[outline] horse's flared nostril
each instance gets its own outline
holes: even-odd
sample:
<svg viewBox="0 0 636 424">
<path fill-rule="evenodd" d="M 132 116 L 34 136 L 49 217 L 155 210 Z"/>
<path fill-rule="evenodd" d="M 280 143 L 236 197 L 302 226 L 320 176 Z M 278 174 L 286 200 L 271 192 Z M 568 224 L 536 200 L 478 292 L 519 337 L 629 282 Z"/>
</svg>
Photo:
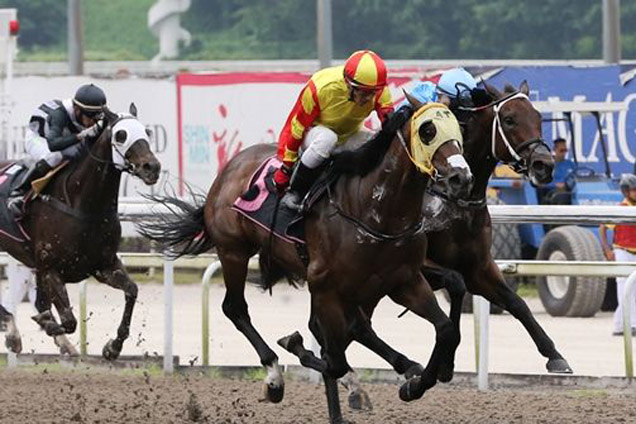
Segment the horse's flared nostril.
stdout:
<svg viewBox="0 0 636 424">
<path fill-rule="evenodd" d="M 530 166 L 531 171 L 540 182 L 544 183 L 549 182 L 552 178 L 553 166 L 552 164 L 537 160 L 532 162 Z"/>
<path fill-rule="evenodd" d="M 142 169 L 147 173 L 152 174 L 159 174 L 161 166 L 159 162 L 157 161 L 149 161 L 151 162 L 147 162 L 142 165 Z"/>
<path fill-rule="evenodd" d="M 466 196 L 472 189 L 474 178 L 473 173 L 457 172 L 448 177 L 448 185 L 450 190 L 454 197 L 458 197 L 460 198 Z"/>
</svg>

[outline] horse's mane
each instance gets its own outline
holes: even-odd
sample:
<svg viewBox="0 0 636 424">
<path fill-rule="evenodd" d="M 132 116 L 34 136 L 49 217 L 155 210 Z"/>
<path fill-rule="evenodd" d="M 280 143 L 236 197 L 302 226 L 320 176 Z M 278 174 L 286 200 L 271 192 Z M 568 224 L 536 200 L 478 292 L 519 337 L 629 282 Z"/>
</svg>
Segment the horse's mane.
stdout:
<svg viewBox="0 0 636 424">
<path fill-rule="evenodd" d="M 406 106 L 401 108 L 389 116 L 384 122 L 381 130 L 371 139 L 355 150 L 341 152 L 333 155 L 334 169 L 340 173 L 354 175 L 363 176 L 367 174 L 377 167 L 386 153 L 392 141 L 396 136 L 398 130 L 409 120 L 413 113 L 413 108 Z"/>
</svg>

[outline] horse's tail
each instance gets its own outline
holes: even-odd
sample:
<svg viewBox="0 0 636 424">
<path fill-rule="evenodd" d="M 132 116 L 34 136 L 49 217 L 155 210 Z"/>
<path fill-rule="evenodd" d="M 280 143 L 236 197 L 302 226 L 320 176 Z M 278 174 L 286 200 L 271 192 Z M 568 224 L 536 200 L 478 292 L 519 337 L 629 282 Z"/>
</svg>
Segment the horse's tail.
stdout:
<svg viewBox="0 0 636 424">
<path fill-rule="evenodd" d="M 175 197 L 152 195 L 144 196 L 152 201 L 165 207 L 168 211 L 154 214 L 152 220 L 140 221 L 135 223 L 138 232 L 147 239 L 157 242 L 168 257 L 174 259 L 186 255 L 198 255 L 211 249 L 214 245 L 213 241 L 205 229 L 204 218 L 205 197 L 199 195 L 192 194 L 193 204 Z"/>
</svg>

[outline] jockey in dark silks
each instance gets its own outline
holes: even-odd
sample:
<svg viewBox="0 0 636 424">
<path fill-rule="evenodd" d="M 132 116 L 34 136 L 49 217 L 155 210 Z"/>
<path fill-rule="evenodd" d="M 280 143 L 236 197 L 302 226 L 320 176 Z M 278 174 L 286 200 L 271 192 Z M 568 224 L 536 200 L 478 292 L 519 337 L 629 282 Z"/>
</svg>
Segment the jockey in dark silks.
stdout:
<svg viewBox="0 0 636 424">
<path fill-rule="evenodd" d="M 28 155 L 36 161 L 25 174 L 19 186 L 12 192 L 7 205 L 14 214 L 21 215 L 23 207 L 23 196 L 30 188 L 33 181 L 44 176 L 64 160 L 72 160 L 82 155 L 85 146 L 84 142 L 94 141 L 101 134 L 103 109 L 106 104 L 106 97 L 102 89 L 92 84 L 87 84 L 80 87 L 72 99 L 61 100 L 54 100 L 41 104 L 31 116 L 25 139 L 25 149 Z"/>
</svg>

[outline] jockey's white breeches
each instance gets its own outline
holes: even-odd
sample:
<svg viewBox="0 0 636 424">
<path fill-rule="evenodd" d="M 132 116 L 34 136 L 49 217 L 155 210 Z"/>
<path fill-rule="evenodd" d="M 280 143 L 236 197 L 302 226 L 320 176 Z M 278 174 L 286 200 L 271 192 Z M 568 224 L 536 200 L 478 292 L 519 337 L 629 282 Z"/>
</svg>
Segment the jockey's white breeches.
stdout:
<svg viewBox="0 0 636 424">
<path fill-rule="evenodd" d="M 338 148 L 338 135 L 332 130 L 326 127 L 318 125 L 311 128 L 306 134 L 302 144 L 303 152 L 300 159 L 303 164 L 309 168 L 316 168 L 329 158 L 334 151 Z M 369 140 L 374 134 L 374 132 L 363 127 L 359 131 L 344 141 L 349 144 L 358 145 Z"/>
</svg>

